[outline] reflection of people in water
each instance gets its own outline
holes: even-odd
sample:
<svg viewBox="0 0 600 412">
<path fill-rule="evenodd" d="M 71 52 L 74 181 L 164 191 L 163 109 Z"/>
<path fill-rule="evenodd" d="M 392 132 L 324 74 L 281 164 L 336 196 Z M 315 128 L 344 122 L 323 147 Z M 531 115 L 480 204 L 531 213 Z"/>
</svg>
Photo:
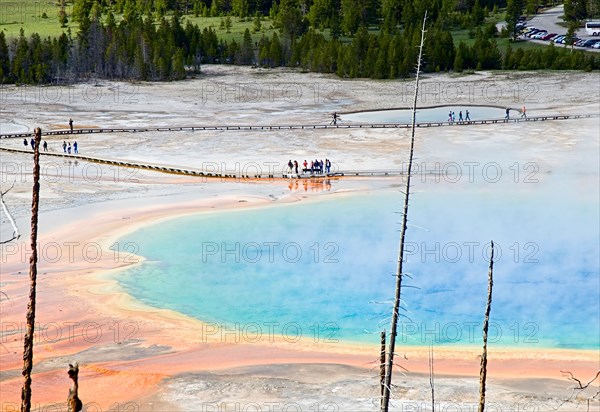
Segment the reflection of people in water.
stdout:
<svg viewBox="0 0 600 412">
<path fill-rule="evenodd" d="M 325 178 L 307 178 L 302 180 L 302 185 L 305 192 L 309 191 L 309 185 L 312 192 L 316 192 L 324 190 L 330 191 L 332 186 L 331 179 Z M 289 191 L 299 190 L 299 179 L 291 179 L 288 184 Z"/>
</svg>

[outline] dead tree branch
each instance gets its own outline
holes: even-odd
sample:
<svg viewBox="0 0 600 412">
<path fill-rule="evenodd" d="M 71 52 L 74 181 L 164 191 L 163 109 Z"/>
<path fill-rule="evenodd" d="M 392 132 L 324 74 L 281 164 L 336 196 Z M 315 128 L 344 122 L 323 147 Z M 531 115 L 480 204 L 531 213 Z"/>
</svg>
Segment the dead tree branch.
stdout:
<svg viewBox="0 0 600 412">
<path fill-rule="evenodd" d="M 574 376 L 570 371 L 564 371 L 560 370 L 564 377 L 573 382 L 577 384 L 572 387 L 572 391 L 571 395 L 567 398 L 560 404 L 558 408 L 559 408 L 567 402 L 578 397 L 582 393 L 589 388 L 591 384 L 595 382 L 600 376 L 600 370 L 598 370 L 595 376 L 589 381 L 585 384 L 579 379 Z M 590 403 L 595 400 L 600 400 L 600 382 L 599 384 L 599 388 L 593 396 L 589 396 L 585 399 L 587 404 L 587 412 L 591 411 L 590 410 Z"/>
<path fill-rule="evenodd" d="M 0 190 L 0 202 L 2 206 L 3 211 L 10 223 L 13 229 L 13 233 L 12 238 L 8 239 L 9 240 L 0 241 L 0 244 L 5 244 L 18 239 L 20 235 L 18 228 L 15 221 L 10 212 L 4 200 L 4 196 L 14 187 L 15 182 L 14 181 L 10 188 L 2 192 Z"/>
<path fill-rule="evenodd" d="M 32 253 L 30 257 L 30 265 L 29 269 L 30 281 L 30 285 L 29 300 L 26 317 L 27 329 L 24 339 L 23 361 L 24 361 L 22 374 L 24 378 L 21 397 L 21 412 L 30 412 L 31 408 L 31 375 L 33 363 L 33 344 L 35 320 L 36 294 L 37 270 L 37 262 L 38 258 L 37 247 L 38 215 L 39 204 L 40 172 L 39 160 L 40 154 L 39 149 L 41 141 L 41 128 L 35 128 L 35 138 L 33 180 L 34 180 L 32 198 L 31 235 L 30 239 Z"/>
<path fill-rule="evenodd" d="M 383 397 L 385 389 L 386 359 L 386 332 L 385 330 L 381 332 L 380 338 L 380 344 L 381 346 L 379 362 L 380 362 L 380 396 L 381 398 L 380 403 L 380 407 L 382 407 L 383 401 Z"/>
<path fill-rule="evenodd" d="M 392 377 L 394 362 L 395 344 L 396 340 L 402 284 L 403 272 L 403 264 L 405 248 L 405 240 L 407 225 L 407 220 L 413 159 L 414 157 L 414 149 L 416 114 L 416 110 L 418 94 L 419 76 L 421 66 L 423 46 L 425 35 L 425 27 L 427 16 L 427 12 L 425 12 L 422 29 L 417 66 L 415 83 L 415 91 L 412 112 L 412 121 L 411 140 L 407 179 L 405 189 L 404 206 L 402 216 L 402 222 L 396 276 L 396 284 L 394 304 L 392 315 L 390 338 L 389 349 L 387 355 L 386 374 L 385 379 L 384 390 L 381 407 L 381 412 L 388 412 L 391 393 L 390 389 L 392 385 Z"/>
<path fill-rule="evenodd" d="M 435 392 L 434 371 L 434 361 L 433 344 L 430 344 L 429 351 L 429 376 L 430 380 L 431 396 L 432 408 L 432 412 L 435 412 Z"/>
<path fill-rule="evenodd" d="M 485 396 L 487 372 L 487 344 L 489 321 L 489 317 L 491 309 L 492 299 L 493 277 L 494 244 L 492 240 L 491 245 L 491 252 L 488 275 L 488 291 L 487 302 L 483 327 L 483 351 L 481 359 L 480 380 L 480 395 L 478 412 L 484 412 L 485 406 Z"/>
<path fill-rule="evenodd" d="M 79 366 L 77 362 L 73 365 L 69 364 L 69 368 L 68 373 L 69 378 L 73 380 L 73 388 L 69 388 L 69 394 L 67 400 L 68 412 L 77 412 L 81 411 L 83 406 L 81 401 L 78 397 L 78 380 Z"/>
</svg>

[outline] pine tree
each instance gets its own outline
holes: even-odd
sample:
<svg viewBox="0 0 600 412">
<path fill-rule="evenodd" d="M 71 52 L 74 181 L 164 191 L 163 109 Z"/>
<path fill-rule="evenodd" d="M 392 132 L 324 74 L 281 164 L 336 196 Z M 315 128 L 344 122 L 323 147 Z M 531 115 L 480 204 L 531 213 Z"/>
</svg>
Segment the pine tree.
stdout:
<svg viewBox="0 0 600 412">
<path fill-rule="evenodd" d="M 399 0 L 381 0 L 381 12 L 383 19 L 383 30 L 388 33 L 394 33 L 400 21 L 402 10 L 402 2 Z"/>
<path fill-rule="evenodd" d="M 474 26 L 478 26 L 482 24 L 484 22 L 485 16 L 483 8 L 480 5 L 479 0 L 475 0 L 475 1 L 471 14 L 471 21 Z"/>
<path fill-rule="evenodd" d="M 186 73 L 184 63 L 184 53 L 182 49 L 177 49 L 177 50 L 172 60 L 171 77 L 169 77 L 173 80 L 178 80 L 185 79 Z"/>
<path fill-rule="evenodd" d="M 232 13 L 236 16 L 240 18 L 244 18 L 248 16 L 249 11 L 249 7 L 248 0 L 233 0 L 232 3 Z"/>
<path fill-rule="evenodd" d="M 564 19 L 566 22 L 579 21 L 584 19 L 587 17 L 586 2 L 585 0 L 564 0 Z"/>
<path fill-rule="evenodd" d="M 58 19 L 60 24 L 63 28 L 67 26 L 68 20 L 68 18 L 65 7 L 65 0 L 61 0 L 60 3 L 60 7 L 58 13 Z"/>
<path fill-rule="evenodd" d="M 12 63 L 12 72 L 14 79 L 20 83 L 26 84 L 29 83 L 29 78 L 28 74 L 30 65 L 29 56 L 29 45 L 27 40 L 25 37 L 23 28 L 21 28 L 19 37 L 17 41 Z"/>
<path fill-rule="evenodd" d="M 456 51 L 453 68 L 455 72 L 459 73 L 463 71 L 464 66 L 463 55 L 464 44 L 462 42 L 459 46 Z"/>
<path fill-rule="evenodd" d="M 308 18 L 312 27 L 315 28 L 323 29 L 330 26 L 330 17 L 332 13 L 332 9 L 331 0 L 314 0 L 308 14 Z"/>
<path fill-rule="evenodd" d="M 257 10 L 253 21 L 253 33 L 257 33 L 261 31 L 262 29 L 261 17 L 259 12 Z"/>
<path fill-rule="evenodd" d="M 502 68 L 505 70 L 513 70 L 514 68 L 515 62 L 512 48 L 509 43 L 506 49 L 504 56 Z"/>
<path fill-rule="evenodd" d="M 518 20 L 522 13 L 524 7 L 523 0 L 507 0 L 506 19 L 508 32 L 509 32 L 515 41 L 517 37 L 517 31 L 516 27 Z"/>
<path fill-rule="evenodd" d="M 282 61 L 282 49 L 278 34 L 274 32 L 270 43 L 269 54 L 268 54 L 271 67 L 275 67 L 280 65 Z"/>
<path fill-rule="evenodd" d="M 306 31 L 307 27 L 304 20 L 297 0 L 281 0 L 279 7 L 279 11 L 277 15 L 276 22 L 277 26 L 285 36 L 293 41 L 296 38 L 301 35 Z"/>
<path fill-rule="evenodd" d="M 250 65 L 254 63 L 254 54 L 252 37 L 248 28 L 247 27 L 244 33 L 244 38 L 242 46 L 240 51 L 240 55 L 239 64 L 246 65 Z"/>
<path fill-rule="evenodd" d="M 363 23 L 362 18 L 362 14 L 364 7 L 362 0 L 341 0 L 341 8 L 342 18 L 341 25 L 343 32 L 349 35 L 353 35 L 361 25 Z"/>
<path fill-rule="evenodd" d="M 93 4 L 93 0 L 74 0 L 72 11 L 72 16 L 74 20 L 79 22 L 83 19 L 90 16 L 89 15 Z"/>
<path fill-rule="evenodd" d="M 335 8 L 332 12 L 330 23 L 330 32 L 332 39 L 339 39 L 342 33 L 341 29 L 340 18 L 339 12 Z"/>
<path fill-rule="evenodd" d="M 10 59 L 9 52 L 5 37 L 4 31 L 0 30 L 0 84 L 4 84 L 6 81 L 10 81 L 11 74 L 10 71 Z"/>
</svg>

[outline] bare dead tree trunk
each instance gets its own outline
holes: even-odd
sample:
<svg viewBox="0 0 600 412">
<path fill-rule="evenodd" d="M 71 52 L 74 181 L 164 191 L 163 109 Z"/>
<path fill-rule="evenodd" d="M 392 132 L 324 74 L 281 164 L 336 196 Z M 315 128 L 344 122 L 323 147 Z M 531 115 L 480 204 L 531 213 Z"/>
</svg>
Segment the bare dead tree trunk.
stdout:
<svg viewBox="0 0 600 412">
<path fill-rule="evenodd" d="M 489 322 L 489 317 L 491 309 L 492 299 L 493 277 L 494 244 L 492 240 L 491 245 L 491 254 L 488 275 L 488 291 L 487 302 L 483 327 L 483 351 L 481 359 L 480 378 L 480 395 L 478 412 L 484 412 L 485 406 L 485 395 L 487 371 L 487 342 Z"/>
<path fill-rule="evenodd" d="M 5 191 L 0 191 L 0 202 L 2 209 L 13 229 L 13 234 L 11 238 L 0 242 L 0 244 L 5 244 L 17 239 L 20 237 L 20 233 L 18 227 L 7 206 L 4 200 L 4 196 L 14 187 L 14 181 L 10 188 Z"/>
<path fill-rule="evenodd" d="M 381 398 L 380 402 L 382 406 L 385 385 L 386 357 L 386 332 L 385 330 L 381 332 L 381 346 L 379 362 L 380 362 L 380 394 Z"/>
<path fill-rule="evenodd" d="M 388 412 L 391 392 L 393 367 L 394 367 L 395 341 L 397 334 L 397 327 L 399 314 L 403 272 L 404 246 L 407 224 L 407 217 L 409 201 L 410 187 L 412 168 L 414 149 L 414 143 L 416 116 L 416 109 L 418 93 L 419 77 L 424 39 L 425 35 L 425 25 L 427 17 L 427 12 L 425 12 L 423 23 L 416 74 L 414 99 L 412 113 L 412 121 L 411 142 L 407 177 L 400 239 L 396 277 L 396 284 L 394 304 L 391 323 L 391 330 L 389 348 L 387 355 L 386 372 L 381 408 L 381 412 Z"/>
<path fill-rule="evenodd" d="M 22 374 L 24 377 L 24 381 L 21 398 L 22 397 L 21 412 L 30 412 L 31 408 L 31 377 L 33 353 L 33 340 L 35 320 L 36 291 L 37 269 L 37 241 L 38 219 L 39 193 L 39 179 L 40 175 L 39 158 L 39 149 L 41 141 L 41 128 L 35 128 L 35 139 L 33 177 L 32 209 L 31 224 L 31 247 L 32 253 L 30 257 L 29 273 L 30 277 L 30 285 L 29 300 L 26 317 L 27 329 L 24 339 L 23 361 L 24 361 Z"/>
<path fill-rule="evenodd" d="M 434 381 L 434 363 L 433 344 L 430 344 L 429 351 L 429 370 L 430 384 L 431 392 L 432 408 L 432 412 L 435 412 L 435 395 L 434 391 L 435 386 Z"/>
<path fill-rule="evenodd" d="M 74 384 L 72 388 L 69 389 L 69 394 L 67 400 L 68 412 L 78 412 L 82 410 L 82 401 L 78 397 L 78 380 L 79 366 L 77 362 L 73 365 L 69 364 L 68 377 L 72 379 Z"/>
</svg>

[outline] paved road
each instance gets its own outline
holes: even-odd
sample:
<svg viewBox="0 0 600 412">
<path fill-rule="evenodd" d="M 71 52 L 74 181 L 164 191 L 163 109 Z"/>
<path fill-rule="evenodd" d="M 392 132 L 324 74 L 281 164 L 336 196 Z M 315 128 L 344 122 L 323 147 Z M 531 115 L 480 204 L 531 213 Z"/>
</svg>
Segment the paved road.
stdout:
<svg viewBox="0 0 600 412">
<path fill-rule="evenodd" d="M 536 15 L 530 20 L 527 21 L 527 25 L 546 30 L 550 33 L 565 34 L 568 29 L 556 23 L 563 21 L 561 17 L 564 13 L 563 4 Z M 581 35 L 585 34 L 585 30 L 581 30 Z"/>
</svg>

